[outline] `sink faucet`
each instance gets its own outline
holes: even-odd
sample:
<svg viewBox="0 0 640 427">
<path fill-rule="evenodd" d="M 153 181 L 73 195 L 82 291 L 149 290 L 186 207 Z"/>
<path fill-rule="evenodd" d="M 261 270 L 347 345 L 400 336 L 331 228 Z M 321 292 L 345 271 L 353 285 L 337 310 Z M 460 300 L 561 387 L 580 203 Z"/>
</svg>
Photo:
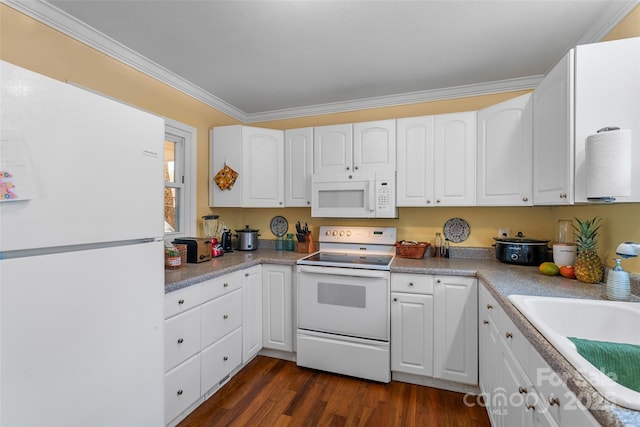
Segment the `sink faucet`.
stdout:
<svg viewBox="0 0 640 427">
<path fill-rule="evenodd" d="M 617 246 L 616 254 L 624 258 L 629 258 L 638 256 L 640 253 L 640 243 L 632 242 L 624 242 Z"/>
</svg>

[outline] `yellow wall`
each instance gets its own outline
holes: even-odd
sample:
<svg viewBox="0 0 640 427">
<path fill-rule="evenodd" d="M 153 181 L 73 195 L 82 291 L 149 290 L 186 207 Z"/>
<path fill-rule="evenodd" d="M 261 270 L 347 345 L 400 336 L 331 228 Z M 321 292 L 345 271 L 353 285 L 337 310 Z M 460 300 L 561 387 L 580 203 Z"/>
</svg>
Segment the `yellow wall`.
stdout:
<svg viewBox="0 0 640 427">
<path fill-rule="evenodd" d="M 601 257 L 611 266 L 616 245 L 623 240 L 640 241 L 640 204 L 557 207 L 501 208 L 478 207 L 470 208 L 399 208 L 399 219 L 379 220 L 342 220 L 310 218 L 310 210 L 306 208 L 264 209 L 242 209 L 222 208 L 213 210 L 208 207 L 208 132 L 211 127 L 238 123 L 234 119 L 42 24 L 1 3 L 0 8 L 0 59 L 7 61 L 63 81 L 71 81 L 160 115 L 191 125 L 197 129 L 197 218 L 214 211 L 234 229 L 248 224 L 261 230 L 261 238 L 272 238 L 269 228 L 270 219 L 276 215 L 285 215 L 292 227 L 296 220 L 309 223 L 315 232 L 319 225 L 338 224 L 362 225 L 367 224 L 396 226 L 400 239 L 431 240 L 449 218 L 462 217 L 470 223 L 471 236 L 462 246 L 490 247 L 499 227 L 511 228 L 512 232 L 520 231 L 533 238 L 553 239 L 558 219 L 602 217 L 604 221 L 600 241 Z M 525 91 L 414 104 L 253 124 L 280 129 L 444 113 L 450 112 L 476 110 L 525 93 Z M 607 40 L 636 36 L 640 36 L 640 7 L 638 7 L 607 36 Z M 626 270 L 640 273 L 640 259 L 623 261 Z"/>
</svg>

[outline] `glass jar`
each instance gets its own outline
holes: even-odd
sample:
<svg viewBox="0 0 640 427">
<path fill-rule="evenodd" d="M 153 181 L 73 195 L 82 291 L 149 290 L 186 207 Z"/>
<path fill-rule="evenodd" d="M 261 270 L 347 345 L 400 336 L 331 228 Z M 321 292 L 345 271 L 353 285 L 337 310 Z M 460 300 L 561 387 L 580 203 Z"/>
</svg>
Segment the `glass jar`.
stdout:
<svg viewBox="0 0 640 427">
<path fill-rule="evenodd" d="M 284 246 L 286 251 L 294 251 L 296 248 L 295 242 L 293 238 L 293 234 L 291 233 L 290 233 L 286 235 L 286 240 L 285 238 Z"/>
<path fill-rule="evenodd" d="M 275 250 L 277 251 L 281 251 L 285 250 L 284 245 L 284 241 L 282 237 L 280 236 L 279 235 L 276 239 L 275 244 Z"/>
</svg>

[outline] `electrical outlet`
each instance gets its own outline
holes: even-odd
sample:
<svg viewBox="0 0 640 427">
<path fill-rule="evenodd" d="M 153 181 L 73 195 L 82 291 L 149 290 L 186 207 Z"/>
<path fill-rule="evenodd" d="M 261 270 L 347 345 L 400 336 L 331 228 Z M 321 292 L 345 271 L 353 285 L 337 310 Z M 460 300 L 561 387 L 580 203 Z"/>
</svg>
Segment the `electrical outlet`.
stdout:
<svg viewBox="0 0 640 427">
<path fill-rule="evenodd" d="M 499 228 L 498 233 L 498 237 L 504 238 L 505 237 L 509 237 L 510 235 L 510 229 L 506 228 Z"/>
</svg>

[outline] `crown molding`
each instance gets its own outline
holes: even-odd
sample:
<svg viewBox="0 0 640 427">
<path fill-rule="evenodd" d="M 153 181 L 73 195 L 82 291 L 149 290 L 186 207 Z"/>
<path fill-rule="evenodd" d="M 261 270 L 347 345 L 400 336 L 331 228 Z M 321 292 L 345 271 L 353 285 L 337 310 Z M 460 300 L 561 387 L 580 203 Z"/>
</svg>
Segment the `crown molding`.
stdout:
<svg viewBox="0 0 640 427">
<path fill-rule="evenodd" d="M 439 89 L 331 103 L 254 113 L 246 113 L 152 61 L 43 0 L 32 1 L 0 0 L 3 3 L 87 45 L 225 114 L 243 123 L 252 123 L 384 107 L 482 95 L 503 92 L 532 89 L 538 85 L 543 76 L 535 76 Z M 629 0 L 622 6 L 612 4 L 609 8 L 614 19 L 607 19 L 605 14 L 577 42 L 581 44 L 599 41 L 625 17 L 633 8 L 639 4 L 640 0 Z"/>
</svg>

